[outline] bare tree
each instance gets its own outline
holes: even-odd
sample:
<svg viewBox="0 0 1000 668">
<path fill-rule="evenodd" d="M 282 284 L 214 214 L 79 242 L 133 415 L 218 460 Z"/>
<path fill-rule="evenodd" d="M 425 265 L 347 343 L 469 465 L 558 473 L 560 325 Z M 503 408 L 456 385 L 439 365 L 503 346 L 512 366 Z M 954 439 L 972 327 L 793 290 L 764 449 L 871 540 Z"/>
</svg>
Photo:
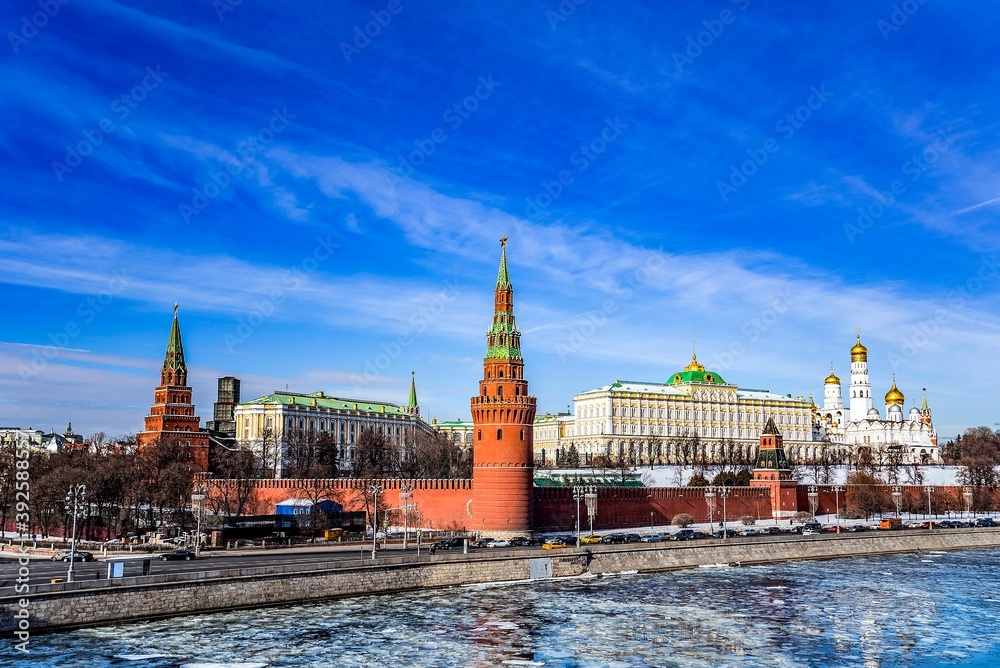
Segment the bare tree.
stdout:
<svg viewBox="0 0 1000 668">
<path fill-rule="evenodd" d="M 981 489 L 992 489 L 998 486 L 1000 480 L 998 476 L 997 467 L 1000 462 L 1000 435 L 986 427 L 969 428 L 962 437 L 960 442 L 958 479 L 961 484 Z"/>
<path fill-rule="evenodd" d="M 262 462 L 253 452 L 243 449 L 232 451 L 226 451 L 221 460 L 216 464 L 219 477 L 210 479 L 208 485 L 207 502 L 215 514 L 223 517 L 228 525 L 235 526 L 245 514 L 254 514 L 259 502 L 256 483 L 262 472 Z"/>
<path fill-rule="evenodd" d="M 883 482 L 871 474 L 863 471 L 858 471 L 851 475 L 847 481 L 846 502 L 848 506 L 857 510 L 867 518 L 888 508 L 888 501 L 881 487 Z"/>
</svg>

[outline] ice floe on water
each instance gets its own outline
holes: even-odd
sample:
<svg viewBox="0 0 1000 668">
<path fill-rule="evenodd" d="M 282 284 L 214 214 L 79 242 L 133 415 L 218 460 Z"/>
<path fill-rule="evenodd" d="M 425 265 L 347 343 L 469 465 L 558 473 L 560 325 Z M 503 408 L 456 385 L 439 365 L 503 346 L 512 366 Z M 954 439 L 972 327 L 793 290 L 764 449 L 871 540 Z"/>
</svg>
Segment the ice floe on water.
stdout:
<svg viewBox="0 0 1000 668">
<path fill-rule="evenodd" d="M 790 668 L 804 666 L 903 668 L 943 665 L 1000 665 L 1000 642 L 984 631 L 1000 625 L 1000 596 L 983 597 L 983 583 L 1000 582 L 1000 549 L 941 553 L 928 568 L 927 553 L 735 568 L 722 564 L 705 569 L 597 578 L 535 581 L 517 586 L 458 587 L 181 618 L 32 637 L 32 655 L 4 660 L 14 668 L 262 668 L 402 666 L 537 666 L 542 667 L 737 666 Z"/>
</svg>

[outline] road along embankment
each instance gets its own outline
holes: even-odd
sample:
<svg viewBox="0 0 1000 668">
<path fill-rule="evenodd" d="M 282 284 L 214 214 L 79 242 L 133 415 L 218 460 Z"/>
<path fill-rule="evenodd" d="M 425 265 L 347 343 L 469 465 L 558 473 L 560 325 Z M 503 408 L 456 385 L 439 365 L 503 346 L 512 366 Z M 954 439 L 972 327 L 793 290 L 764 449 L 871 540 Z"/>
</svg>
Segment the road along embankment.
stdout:
<svg viewBox="0 0 1000 668">
<path fill-rule="evenodd" d="M 965 530 L 909 531 L 799 537 L 750 538 L 641 545 L 606 546 L 548 551 L 481 552 L 467 555 L 438 554 L 433 557 L 385 557 L 374 561 L 359 560 L 206 571 L 68 583 L 29 585 L 26 592 L 0 597 L 0 632 L 11 633 L 26 624 L 31 633 L 229 610 L 284 605 L 350 596 L 472 584 L 520 581 L 630 571 L 649 572 L 696 567 L 711 564 L 756 564 L 795 560 L 826 559 L 923 551 L 1000 547 L 1000 529 L 973 529 Z"/>
</svg>

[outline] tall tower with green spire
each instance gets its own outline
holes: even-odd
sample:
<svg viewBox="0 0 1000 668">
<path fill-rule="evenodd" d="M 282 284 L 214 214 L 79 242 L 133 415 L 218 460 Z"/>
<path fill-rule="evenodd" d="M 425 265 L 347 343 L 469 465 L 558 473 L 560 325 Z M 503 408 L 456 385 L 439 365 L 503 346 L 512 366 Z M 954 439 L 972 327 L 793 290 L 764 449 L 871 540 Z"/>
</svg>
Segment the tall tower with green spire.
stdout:
<svg viewBox="0 0 1000 668">
<path fill-rule="evenodd" d="M 408 401 L 406 407 L 406 412 L 411 415 L 419 417 L 420 413 L 419 405 L 417 399 L 415 384 L 415 371 L 411 371 L 411 383 Z"/>
<path fill-rule="evenodd" d="M 487 340 L 483 378 L 480 382 L 479 394 L 470 400 L 474 428 L 472 517 L 469 528 L 499 536 L 523 535 L 531 532 L 533 515 L 533 426 L 536 409 L 536 398 L 528 395 L 528 384 L 524 377 L 524 365 L 520 345 L 520 333 L 516 326 L 513 308 L 513 290 L 509 277 L 506 252 L 507 237 L 501 239 L 501 259 L 495 291 L 495 309 Z"/>
<path fill-rule="evenodd" d="M 201 430 L 200 417 L 195 414 L 195 407 L 192 402 L 192 389 L 187 384 L 188 377 L 178 316 L 178 304 L 175 303 L 172 323 L 163 364 L 161 368 L 161 384 L 154 390 L 154 402 L 145 421 L 145 430 L 136 435 L 140 446 L 148 446 L 157 442 L 176 448 L 178 458 L 190 461 L 197 471 L 208 471 L 208 433 Z"/>
</svg>

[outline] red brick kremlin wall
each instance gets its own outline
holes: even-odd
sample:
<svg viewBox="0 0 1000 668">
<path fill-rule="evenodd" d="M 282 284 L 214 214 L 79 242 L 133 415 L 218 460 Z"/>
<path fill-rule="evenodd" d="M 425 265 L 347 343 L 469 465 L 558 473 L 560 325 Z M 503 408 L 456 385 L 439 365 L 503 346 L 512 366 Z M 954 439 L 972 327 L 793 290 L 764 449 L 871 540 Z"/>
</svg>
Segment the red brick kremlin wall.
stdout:
<svg viewBox="0 0 1000 668">
<path fill-rule="evenodd" d="M 433 480 L 422 479 L 414 480 L 377 480 L 343 479 L 316 480 L 306 479 L 282 479 L 278 480 L 259 480 L 256 485 L 258 512 L 265 514 L 274 513 L 274 505 L 289 498 L 316 496 L 314 492 L 306 494 L 306 488 L 329 491 L 328 498 L 344 506 L 344 511 L 366 511 L 365 497 L 371 485 L 376 484 L 384 489 L 379 498 L 379 509 L 400 507 L 399 493 L 406 484 L 412 486 L 410 505 L 415 505 L 423 526 L 429 529 L 446 530 L 461 530 L 467 526 L 469 518 L 468 510 L 472 497 L 471 479 Z"/>
<path fill-rule="evenodd" d="M 669 525 L 674 516 L 683 513 L 690 514 L 696 522 L 709 522 L 709 514 L 705 496 L 705 488 L 692 487 L 670 488 L 627 488 L 598 487 L 597 513 L 594 524 L 594 530 L 649 526 L 651 512 L 653 525 Z M 575 529 L 576 502 L 571 487 L 535 487 L 535 531 L 569 531 Z M 770 490 L 766 488 L 733 487 L 726 501 L 726 515 L 729 520 L 747 515 L 768 520 L 771 516 Z M 589 528 L 585 501 L 580 501 L 581 528 Z M 722 498 L 716 497 L 715 522 L 721 522 L 723 513 Z"/>
<path fill-rule="evenodd" d="M 365 511 L 364 492 L 373 482 L 385 488 L 379 502 L 394 507 L 399 505 L 399 493 L 404 483 L 413 486 L 411 503 L 416 505 L 425 527 L 448 530 L 475 529 L 468 513 L 473 491 L 471 480 L 377 480 L 334 479 L 321 481 L 282 479 L 257 481 L 258 513 L 273 513 L 275 504 L 288 498 L 306 496 L 302 490 L 314 483 L 331 491 L 330 497 L 350 511 Z M 667 525 L 677 514 L 688 513 L 698 522 L 709 522 L 705 488 L 626 488 L 598 487 L 598 509 L 594 527 L 600 530 L 648 526 L 652 511 L 654 526 Z M 575 528 L 576 503 L 570 487 L 537 487 L 533 489 L 535 531 L 569 531 Z M 746 515 L 765 520 L 771 517 L 771 502 L 768 488 L 733 487 L 726 502 L 726 518 L 737 521 Z M 931 497 L 933 512 L 937 514 L 965 512 L 961 486 L 937 486 Z M 903 491 L 902 509 L 918 516 L 926 512 L 927 496 L 924 486 L 901 486 Z M 832 486 L 817 486 L 818 498 L 817 514 L 835 514 L 835 496 Z M 892 485 L 881 485 L 876 488 L 883 497 L 886 513 L 895 509 L 891 495 Z M 809 511 L 808 485 L 802 484 L 797 490 L 798 510 Z M 985 504 L 991 508 L 1000 508 L 1000 489 Z M 722 498 L 716 498 L 715 523 L 722 520 Z M 585 502 L 581 501 L 582 527 L 588 527 Z M 841 508 L 847 508 L 847 495 L 841 491 L 839 498 Z"/>
</svg>

